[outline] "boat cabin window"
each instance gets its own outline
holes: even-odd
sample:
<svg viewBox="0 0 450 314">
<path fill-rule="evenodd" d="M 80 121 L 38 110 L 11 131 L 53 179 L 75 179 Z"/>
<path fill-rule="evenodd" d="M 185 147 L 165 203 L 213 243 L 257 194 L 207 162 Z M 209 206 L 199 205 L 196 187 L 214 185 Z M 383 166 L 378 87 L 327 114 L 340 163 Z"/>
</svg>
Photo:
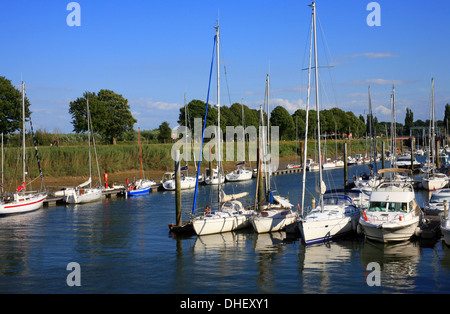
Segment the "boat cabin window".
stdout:
<svg viewBox="0 0 450 314">
<path fill-rule="evenodd" d="M 370 202 L 369 211 L 373 211 L 374 212 L 378 211 L 399 212 L 399 211 L 403 212 L 407 212 L 408 208 L 408 204 L 405 202 Z"/>
<path fill-rule="evenodd" d="M 403 203 L 393 202 L 388 204 L 388 211 L 392 212 L 396 212 L 400 211 L 405 212 L 407 211 L 407 203 L 401 202 Z"/>
<path fill-rule="evenodd" d="M 370 202 L 369 211 L 385 211 L 386 209 L 386 202 Z"/>
</svg>

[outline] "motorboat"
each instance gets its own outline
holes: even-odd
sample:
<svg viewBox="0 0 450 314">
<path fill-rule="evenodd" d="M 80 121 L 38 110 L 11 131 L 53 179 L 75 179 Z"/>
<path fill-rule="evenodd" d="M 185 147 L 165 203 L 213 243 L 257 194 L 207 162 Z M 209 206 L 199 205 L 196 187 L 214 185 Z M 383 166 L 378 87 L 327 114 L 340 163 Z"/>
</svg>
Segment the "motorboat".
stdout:
<svg viewBox="0 0 450 314">
<path fill-rule="evenodd" d="M 430 216 L 441 216 L 441 218 L 444 214 L 444 201 L 447 201 L 447 204 L 450 205 L 450 188 L 445 188 L 447 189 L 442 189 L 432 192 L 431 197 L 428 203 L 424 204 L 424 208 L 423 210 L 425 215 Z"/>
<path fill-rule="evenodd" d="M 366 237 L 369 239 L 384 243 L 409 240 L 414 235 L 418 228 L 421 218 L 422 211 L 416 202 L 414 190 L 412 184 L 392 181 L 386 181 L 379 185 L 376 189 L 372 190 L 369 201 L 369 208 L 363 212 L 359 220 L 361 226 Z"/>
<path fill-rule="evenodd" d="M 414 158 L 412 162 L 411 161 L 411 155 L 402 155 L 395 160 L 395 163 L 396 167 L 401 168 L 411 169 L 411 164 L 413 168 L 417 168 L 421 166 L 421 163 L 420 163 Z"/>
</svg>

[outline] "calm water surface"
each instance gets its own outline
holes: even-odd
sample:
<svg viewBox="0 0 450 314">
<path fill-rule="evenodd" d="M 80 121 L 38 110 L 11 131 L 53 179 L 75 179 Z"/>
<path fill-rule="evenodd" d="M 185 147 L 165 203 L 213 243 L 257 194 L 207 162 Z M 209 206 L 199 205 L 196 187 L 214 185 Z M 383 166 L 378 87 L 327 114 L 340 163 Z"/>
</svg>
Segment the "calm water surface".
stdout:
<svg viewBox="0 0 450 314">
<path fill-rule="evenodd" d="M 148 195 L 128 199 L 114 198 L 87 205 L 51 206 L 32 213 L 0 218 L 0 293 L 152 293 L 156 294 L 191 293 L 356 293 L 450 293 L 450 249 L 440 239 L 428 240 L 416 240 L 394 245 L 386 245 L 370 242 L 361 237 L 306 248 L 297 237 L 281 232 L 259 235 L 250 230 L 205 236 L 174 237 L 168 233 L 168 224 L 175 221 L 174 192 L 153 192 Z M 301 203 L 301 173 L 274 177 L 274 185 L 280 194 L 288 196 L 293 204 Z M 381 267 L 381 286 L 369 287 L 366 282 L 366 264 L 377 261 Z M 81 287 L 69 287 L 65 281 L 70 272 L 66 268 L 69 262 L 78 262 L 81 269 Z M 247 191 L 251 194 L 242 203 L 252 202 L 255 188 L 255 179 L 250 182 L 224 185 L 227 193 Z M 326 171 L 327 186 L 342 187 L 343 169 Z M 202 186 L 199 191 L 200 208 L 214 200 L 215 193 L 210 193 L 210 187 Z M 184 218 L 188 218 L 192 205 L 193 191 L 182 191 Z M 314 192 L 314 174 L 308 173 L 308 205 Z M 427 199 L 428 193 L 418 190 L 417 196 L 420 206 Z M 363 166 L 349 167 L 349 175 L 368 170 Z"/>
</svg>

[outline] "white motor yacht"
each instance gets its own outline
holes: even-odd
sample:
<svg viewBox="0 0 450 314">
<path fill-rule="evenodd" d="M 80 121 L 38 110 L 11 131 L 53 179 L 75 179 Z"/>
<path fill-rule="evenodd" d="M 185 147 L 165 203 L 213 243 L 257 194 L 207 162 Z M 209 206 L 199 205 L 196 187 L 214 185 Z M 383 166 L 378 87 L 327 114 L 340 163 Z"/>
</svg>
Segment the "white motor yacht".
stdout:
<svg viewBox="0 0 450 314">
<path fill-rule="evenodd" d="M 421 208 L 416 204 L 414 190 L 412 185 L 407 183 L 391 182 L 384 182 L 371 192 L 370 199 L 369 208 L 363 212 L 359 221 L 367 238 L 373 240 L 386 243 L 391 242 L 408 240 L 416 233 L 421 217 Z"/>
</svg>

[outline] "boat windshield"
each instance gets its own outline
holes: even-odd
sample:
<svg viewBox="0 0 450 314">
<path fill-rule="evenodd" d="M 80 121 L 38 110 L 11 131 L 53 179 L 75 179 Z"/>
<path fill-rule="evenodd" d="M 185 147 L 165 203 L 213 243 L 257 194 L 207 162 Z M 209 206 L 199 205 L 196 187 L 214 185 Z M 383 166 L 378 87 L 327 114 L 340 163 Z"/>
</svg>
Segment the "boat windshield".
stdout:
<svg viewBox="0 0 450 314">
<path fill-rule="evenodd" d="M 405 202 L 370 202 L 369 211 L 374 212 L 407 212 L 408 206 L 409 205 Z"/>
<path fill-rule="evenodd" d="M 430 203 L 442 203 L 446 200 L 449 204 L 450 202 L 450 195 L 432 195 L 431 200 L 430 198 Z"/>
<path fill-rule="evenodd" d="M 324 205 L 342 205 L 346 206 L 347 205 L 352 205 L 352 201 L 350 197 L 346 195 L 335 195 L 331 196 L 325 196 L 323 201 L 324 203 Z"/>
</svg>

